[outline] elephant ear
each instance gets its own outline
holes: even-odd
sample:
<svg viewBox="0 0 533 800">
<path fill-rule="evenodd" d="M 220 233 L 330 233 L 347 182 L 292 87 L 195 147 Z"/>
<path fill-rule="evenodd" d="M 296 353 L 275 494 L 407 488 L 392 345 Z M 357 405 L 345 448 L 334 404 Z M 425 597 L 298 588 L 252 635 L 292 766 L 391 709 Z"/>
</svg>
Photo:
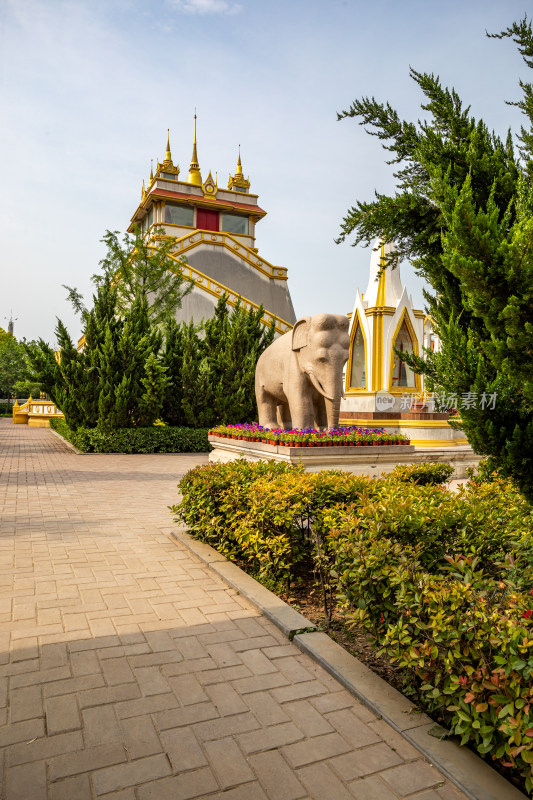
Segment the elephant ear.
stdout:
<svg viewBox="0 0 533 800">
<path fill-rule="evenodd" d="M 297 321 L 294 326 L 292 332 L 292 351 L 299 350 L 307 345 L 309 324 L 310 317 L 306 317 Z"/>
</svg>

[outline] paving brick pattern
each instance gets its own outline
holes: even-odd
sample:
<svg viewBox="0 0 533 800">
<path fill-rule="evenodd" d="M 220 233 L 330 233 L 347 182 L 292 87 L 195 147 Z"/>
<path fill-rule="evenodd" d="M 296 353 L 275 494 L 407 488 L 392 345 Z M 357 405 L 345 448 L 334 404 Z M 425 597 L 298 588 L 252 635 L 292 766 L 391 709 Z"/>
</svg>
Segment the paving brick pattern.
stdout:
<svg viewBox="0 0 533 800">
<path fill-rule="evenodd" d="M 348 694 L 326 672 L 301 652 L 191 553 L 171 539 L 172 521 L 167 506 L 176 500 L 176 482 L 186 470 L 207 460 L 205 456 L 139 455 L 75 455 L 51 431 L 14 426 L 7 419 L 0 420 L 0 734 L 1 797 L 7 800 L 182 800 L 193 798 L 232 800 L 390 800 L 459 800 L 465 797 L 401 737 Z"/>
</svg>

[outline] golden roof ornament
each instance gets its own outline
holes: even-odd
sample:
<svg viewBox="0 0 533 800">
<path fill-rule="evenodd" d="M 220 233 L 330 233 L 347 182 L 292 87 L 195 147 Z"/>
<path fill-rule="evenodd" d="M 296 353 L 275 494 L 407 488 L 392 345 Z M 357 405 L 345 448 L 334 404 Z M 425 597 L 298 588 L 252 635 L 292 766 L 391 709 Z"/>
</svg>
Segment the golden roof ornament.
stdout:
<svg viewBox="0 0 533 800">
<path fill-rule="evenodd" d="M 153 159 L 151 159 L 151 166 L 150 177 L 150 181 L 151 183 L 154 179 L 153 170 Z"/>
<path fill-rule="evenodd" d="M 187 183 L 202 187 L 202 179 L 198 161 L 196 135 L 196 121 L 197 117 L 195 113 L 194 118 L 194 137 L 192 157 L 189 170 L 189 173 L 186 180 Z"/>
<path fill-rule="evenodd" d="M 206 179 L 202 185 L 202 190 L 205 197 L 216 197 L 218 189 L 217 182 L 212 178 L 211 170 Z"/>
<path fill-rule="evenodd" d="M 180 171 L 179 166 L 173 164 L 170 147 L 169 136 L 169 129 L 167 129 L 167 142 L 165 156 L 164 160 L 161 164 L 157 160 L 157 169 L 156 178 L 160 171 L 177 177 Z"/>
<path fill-rule="evenodd" d="M 144 179 L 143 180 L 142 185 L 141 202 L 144 202 L 147 196 Z"/>
<path fill-rule="evenodd" d="M 229 175 L 228 189 L 232 189 L 238 191 L 244 191 L 250 188 L 250 183 L 249 179 L 245 179 L 243 174 L 241 161 L 240 148 L 240 143 L 239 145 L 238 160 L 237 165 L 236 172 L 234 176 Z"/>
</svg>

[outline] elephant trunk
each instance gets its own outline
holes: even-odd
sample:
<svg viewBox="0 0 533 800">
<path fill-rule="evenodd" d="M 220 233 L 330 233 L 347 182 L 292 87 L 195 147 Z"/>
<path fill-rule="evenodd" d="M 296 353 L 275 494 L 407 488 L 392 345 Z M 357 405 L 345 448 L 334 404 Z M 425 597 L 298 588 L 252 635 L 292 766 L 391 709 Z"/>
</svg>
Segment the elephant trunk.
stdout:
<svg viewBox="0 0 533 800">
<path fill-rule="evenodd" d="M 340 398 L 336 400 L 332 400 L 325 398 L 325 404 L 327 419 L 327 423 L 328 429 L 337 428 L 339 423 L 340 409 Z"/>
<path fill-rule="evenodd" d="M 335 428 L 338 426 L 340 413 L 340 402 L 343 395 L 342 374 L 331 389 L 329 386 L 329 394 L 315 375 L 312 369 L 308 369 L 308 375 L 315 389 L 321 394 L 324 399 L 327 421 L 327 425 L 328 429 Z"/>
</svg>

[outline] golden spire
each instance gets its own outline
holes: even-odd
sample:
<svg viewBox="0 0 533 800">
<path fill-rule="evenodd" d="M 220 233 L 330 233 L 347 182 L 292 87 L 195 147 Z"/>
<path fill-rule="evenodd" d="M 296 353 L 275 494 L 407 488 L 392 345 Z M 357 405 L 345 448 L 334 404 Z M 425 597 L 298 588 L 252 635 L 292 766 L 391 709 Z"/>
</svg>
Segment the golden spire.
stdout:
<svg viewBox="0 0 533 800">
<path fill-rule="evenodd" d="M 167 129 L 167 142 L 165 156 L 163 163 L 163 166 L 173 166 L 172 162 L 172 158 L 170 149 L 169 136 L 169 129 Z"/>
<path fill-rule="evenodd" d="M 172 179 L 176 179 L 179 174 L 179 166 L 173 164 L 170 147 L 169 136 L 169 129 L 167 129 L 167 143 L 166 148 L 165 157 L 162 163 L 157 162 L 157 167 L 156 178 L 160 172 L 164 172 L 171 175 L 176 177 Z M 152 180 L 152 174 L 151 177 Z"/>
<path fill-rule="evenodd" d="M 142 187 L 142 189 L 141 202 L 145 200 L 146 196 L 145 183 L 143 178 Z"/>
<path fill-rule="evenodd" d="M 154 178 L 153 173 L 153 159 L 151 159 L 151 167 L 150 178 L 150 182 L 152 182 Z"/>
<path fill-rule="evenodd" d="M 244 178 L 242 167 L 240 149 L 240 143 L 239 145 L 237 166 L 235 175 L 233 176 L 230 175 L 228 185 L 228 189 L 232 189 L 238 191 L 244 192 L 248 190 L 250 186 L 250 181 Z"/>
<path fill-rule="evenodd" d="M 194 136 L 192 157 L 189 172 L 187 179 L 187 183 L 199 186 L 203 185 L 198 160 L 197 152 L 196 129 L 196 113 L 194 116 Z"/>
</svg>

